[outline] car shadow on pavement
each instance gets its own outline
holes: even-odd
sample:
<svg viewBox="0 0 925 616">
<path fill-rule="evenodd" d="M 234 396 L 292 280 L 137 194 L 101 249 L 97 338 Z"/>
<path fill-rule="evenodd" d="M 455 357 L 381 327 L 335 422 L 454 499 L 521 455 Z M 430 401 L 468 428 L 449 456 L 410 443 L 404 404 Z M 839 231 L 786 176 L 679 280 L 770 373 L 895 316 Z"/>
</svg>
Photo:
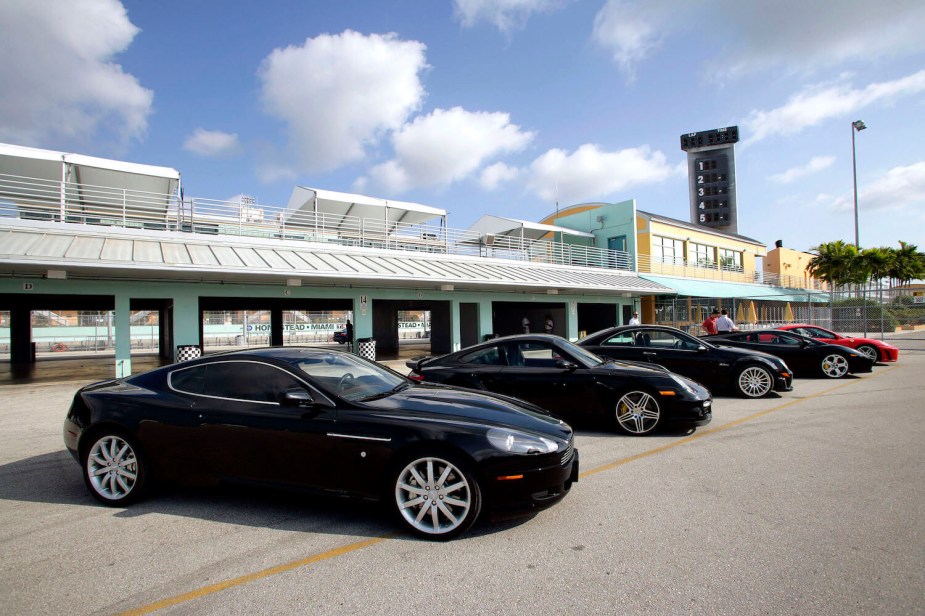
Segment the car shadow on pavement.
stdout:
<svg viewBox="0 0 925 616">
<path fill-rule="evenodd" d="M 101 512 L 110 512 L 113 518 L 133 518 L 153 514 L 181 517 L 236 525 L 287 531 L 366 537 L 393 535 L 395 539 L 419 540 L 393 520 L 386 504 L 367 500 L 233 484 L 204 487 L 152 485 L 150 493 L 142 500 L 127 507 L 107 507 L 97 502 L 89 493 L 82 479 L 80 468 L 69 453 L 63 450 L 44 454 L 0 465 L 0 501 L 41 503 L 92 507 Z M 534 514 L 481 519 L 464 537 L 472 537 L 493 534 L 529 521 Z"/>
</svg>

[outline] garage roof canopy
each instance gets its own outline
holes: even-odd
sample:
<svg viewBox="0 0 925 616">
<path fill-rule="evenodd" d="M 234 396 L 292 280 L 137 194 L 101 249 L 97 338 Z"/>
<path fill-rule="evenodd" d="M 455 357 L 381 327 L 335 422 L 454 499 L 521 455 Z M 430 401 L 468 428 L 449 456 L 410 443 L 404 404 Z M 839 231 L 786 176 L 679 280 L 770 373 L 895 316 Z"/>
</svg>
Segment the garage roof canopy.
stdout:
<svg viewBox="0 0 925 616">
<path fill-rule="evenodd" d="M 546 237 L 551 233 L 559 233 L 572 236 L 594 238 L 593 234 L 563 227 L 489 215 L 484 215 L 471 226 L 470 230 L 485 234 L 499 235 L 517 237 L 522 237 L 526 239 L 538 240 Z"/>
<path fill-rule="evenodd" d="M 384 221 L 388 223 L 420 224 L 439 218 L 445 227 L 446 210 L 409 202 L 397 201 L 307 187 L 298 186 L 293 189 L 284 216 L 287 221 L 294 218 L 298 220 L 299 214 L 323 214 L 327 226 L 339 216 L 345 223 L 349 219 L 368 219 Z"/>
<path fill-rule="evenodd" d="M 58 182 L 65 181 L 81 185 L 103 187 L 114 189 L 173 195 L 180 188 L 180 172 L 172 168 L 132 163 L 89 156 L 0 143 L 0 174 Z M 15 196 L 6 194 L 0 188 L 0 196 Z M 0 186 L 5 186 L 8 182 L 2 182 Z"/>
</svg>

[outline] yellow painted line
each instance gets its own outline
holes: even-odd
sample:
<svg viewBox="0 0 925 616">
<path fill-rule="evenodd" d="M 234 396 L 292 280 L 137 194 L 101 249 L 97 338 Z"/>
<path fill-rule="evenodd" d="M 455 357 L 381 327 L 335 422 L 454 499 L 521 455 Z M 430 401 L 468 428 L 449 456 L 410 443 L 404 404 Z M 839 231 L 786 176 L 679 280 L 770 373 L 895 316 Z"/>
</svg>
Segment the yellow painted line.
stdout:
<svg viewBox="0 0 925 616">
<path fill-rule="evenodd" d="M 692 435 L 652 449 L 593 468 L 579 474 L 580 478 L 588 477 L 675 448 L 705 437 L 714 434 L 727 430 L 742 424 L 795 405 L 801 402 L 812 399 L 860 382 L 860 380 L 851 380 L 836 386 L 802 398 L 798 398 L 768 409 L 754 413 L 722 425 L 696 432 Z M 894 365 L 867 377 L 868 380 L 898 367 Z"/>
<path fill-rule="evenodd" d="M 392 537 L 392 533 L 382 536 L 349 544 L 302 559 L 262 570 L 257 572 L 226 580 L 134 609 L 122 612 L 122 616 L 132 616 L 146 614 L 162 609 L 200 598 L 234 587 L 239 586 L 261 579 L 353 552 L 382 542 Z"/>
<path fill-rule="evenodd" d="M 382 536 L 349 544 L 308 557 L 206 586 L 195 590 L 123 612 L 121 616 L 133 616 L 147 614 L 169 607 L 204 597 L 218 592 L 343 555 L 375 545 L 393 537 L 393 532 Z M 588 470 L 580 474 L 580 478 L 588 477 L 671 449 L 686 444 L 703 437 L 720 432 L 771 413 L 837 390 L 860 381 L 853 380 L 809 396 L 793 400 L 770 409 L 764 410 L 717 427 L 701 431 L 666 445 L 659 447 Z M 891 366 L 882 372 L 893 370 L 897 366 Z"/>
</svg>

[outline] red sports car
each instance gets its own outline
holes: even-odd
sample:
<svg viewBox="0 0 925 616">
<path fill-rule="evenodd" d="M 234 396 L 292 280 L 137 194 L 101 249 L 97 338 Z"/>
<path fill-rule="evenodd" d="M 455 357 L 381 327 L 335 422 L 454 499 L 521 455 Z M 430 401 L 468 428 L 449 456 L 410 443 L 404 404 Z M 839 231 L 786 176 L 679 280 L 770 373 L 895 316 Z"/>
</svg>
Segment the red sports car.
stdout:
<svg viewBox="0 0 925 616">
<path fill-rule="evenodd" d="M 781 330 L 788 330 L 826 343 L 842 345 L 855 349 L 869 357 L 876 362 L 894 362 L 898 360 L 899 348 L 879 340 L 860 337 L 847 337 L 816 325 L 804 324 L 788 324 L 775 328 Z"/>
</svg>

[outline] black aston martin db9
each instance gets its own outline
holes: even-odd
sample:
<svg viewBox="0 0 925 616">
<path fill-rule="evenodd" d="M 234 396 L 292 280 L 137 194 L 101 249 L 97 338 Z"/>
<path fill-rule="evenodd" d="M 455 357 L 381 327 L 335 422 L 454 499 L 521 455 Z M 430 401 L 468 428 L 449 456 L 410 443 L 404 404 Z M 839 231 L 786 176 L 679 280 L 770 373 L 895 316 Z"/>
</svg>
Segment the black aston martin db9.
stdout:
<svg viewBox="0 0 925 616">
<path fill-rule="evenodd" d="M 692 427 L 706 425 L 712 418 L 712 397 L 709 391 L 697 383 L 658 366 L 605 360 L 558 336 L 542 334 L 524 334 L 494 339 L 448 355 L 410 360 L 406 364 L 412 371 L 409 376 L 414 380 L 435 382 L 506 394 L 535 404 L 572 422 L 602 419 L 621 432 L 631 435 L 649 434 L 660 426 L 670 424 Z"/>
<path fill-rule="evenodd" d="M 218 354 L 84 387 L 76 393 L 64 424 L 64 444 L 80 464 L 87 488 L 98 501 L 120 507 L 140 498 L 153 479 L 187 483 L 245 482 L 386 500 L 398 521 L 415 534 L 432 539 L 447 539 L 467 531 L 483 511 L 537 510 L 558 502 L 578 478 L 578 456 L 571 427 L 540 409 L 508 398 L 436 385 L 422 385 L 358 356 L 333 350 L 288 347 L 250 350 Z"/>
</svg>

